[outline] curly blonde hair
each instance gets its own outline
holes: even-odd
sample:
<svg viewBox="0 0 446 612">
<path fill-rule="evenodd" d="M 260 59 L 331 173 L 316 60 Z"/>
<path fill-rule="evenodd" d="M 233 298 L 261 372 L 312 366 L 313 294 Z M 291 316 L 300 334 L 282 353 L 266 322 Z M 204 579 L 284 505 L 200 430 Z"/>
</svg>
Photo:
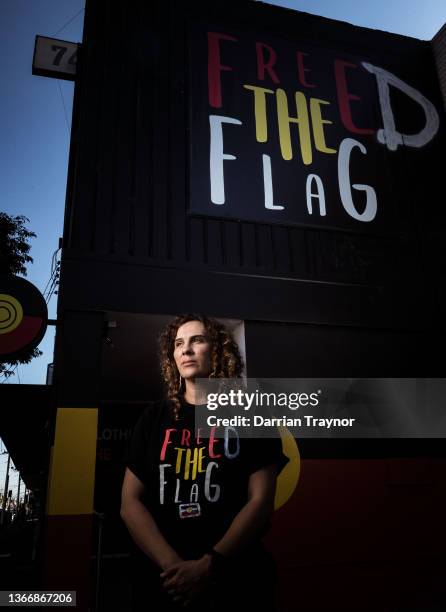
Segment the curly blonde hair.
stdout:
<svg viewBox="0 0 446 612">
<path fill-rule="evenodd" d="M 191 321 L 200 321 L 204 326 L 211 345 L 211 362 L 212 372 L 208 378 L 240 378 L 244 367 L 238 346 L 231 334 L 224 325 L 213 319 L 201 314 L 185 314 L 178 316 L 164 328 L 159 337 L 159 346 L 161 370 L 162 377 L 165 385 L 166 395 L 171 404 L 173 417 L 175 421 L 179 420 L 179 415 L 181 404 L 181 400 L 185 387 L 184 382 L 181 378 L 174 359 L 174 343 L 179 326 Z"/>
</svg>

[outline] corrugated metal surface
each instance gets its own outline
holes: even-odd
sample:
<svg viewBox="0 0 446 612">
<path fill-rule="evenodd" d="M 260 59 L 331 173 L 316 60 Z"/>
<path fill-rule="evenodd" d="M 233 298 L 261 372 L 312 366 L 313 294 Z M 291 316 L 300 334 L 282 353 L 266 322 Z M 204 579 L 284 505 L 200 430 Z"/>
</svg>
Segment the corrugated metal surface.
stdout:
<svg viewBox="0 0 446 612">
<path fill-rule="evenodd" d="M 446 23 L 434 37 L 431 42 L 432 44 L 433 52 L 437 69 L 439 78 L 440 86 L 442 92 L 444 107 L 446 110 Z"/>
<path fill-rule="evenodd" d="M 428 43 L 364 29 L 333 21 L 248 2 L 223 10 L 224 3 L 216 2 L 205 16 L 200 9 L 177 2 L 132 2 L 116 5 L 98 0 L 88 3 L 76 109 L 76 127 L 72 147 L 65 233 L 64 261 L 92 259 L 134 265 L 175 267 L 186 270 L 207 270 L 357 285 L 403 287 L 423 277 L 423 269 L 431 263 L 426 258 L 421 210 L 423 198 L 431 198 L 435 188 L 430 181 L 401 196 L 407 174 L 412 171 L 403 151 L 389 169 L 395 181 L 395 205 L 401 213 L 401 230 L 387 237 L 304 227 L 286 227 L 243 221 L 193 217 L 188 214 L 188 110 L 186 32 L 187 10 L 204 19 L 226 21 L 240 28 L 269 28 L 286 36 L 303 34 L 315 43 L 323 36 L 325 46 L 340 45 L 349 52 L 373 53 L 376 57 L 401 63 L 401 76 L 418 65 L 425 66 L 426 82 L 430 84 L 435 73 Z M 440 229 L 436 204 L 429 210 L 435 214 L 429 223 Z M 420 173 L 430 170 L 422 161 Z"/>
</svg>

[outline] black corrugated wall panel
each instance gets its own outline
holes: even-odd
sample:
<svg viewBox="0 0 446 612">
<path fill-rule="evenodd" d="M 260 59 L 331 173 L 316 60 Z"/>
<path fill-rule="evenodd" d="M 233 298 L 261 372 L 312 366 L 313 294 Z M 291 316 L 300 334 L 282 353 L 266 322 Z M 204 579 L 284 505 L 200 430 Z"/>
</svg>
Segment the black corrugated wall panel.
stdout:
<svg viewBox="0 0 446 612">
<path fill-rule="evenodd" d="M 291 294 L 296 291 L 296 282 L 304 281 L 305 292 L 312 283 L 325 283 L 329 291 L 348 294 L 357 287 L 358 304 L 364 301 L 360 296 L 365 291 L 365 320 L 380 326 L 386 317 L 377 316 L 373 323 L 373 308 L 401 311 L 401 327 L 424 327 L 431 316 L 435 291 L 427 280 L 438 278 L 437 260 L 428 256 L 429 229 L 419 212 L 425 207 L 423 186 L 403 199 L 398 198 L 398 183 L 414 169 L 406 165 L 403 152 L 396 161 L 389 155 L 388 176 L 395 184 L 395 205 L 405 219 L 401 230 L 379 235 L 309 226 L 291 226 L 202 217 L 189 214 L 189 99 L 187 22 L 198 18 L 236 28 L 299 37 L 326 48 L 338 46 L 347 52 L 371 53 L 396 65 L 400 60 L 403 77 L 406 65 L 422 65 L 429 78 L 435 71 L 428 43 L 353 26 L 253 2 L 216 3 L 205 10 L 179 2 L 143 2 L 138 0 L 118 5 L 102 0 L 88 3 L 79 78 L 77 84 L 74 134 L 72 146 L 63 257 L 61 303 L 68 299 L 70 282 L 101 262 L 101 271 L 95 281 L 109 287 L 120 265 L 142 267 L 141 280 L 154 269 L 179 270 L 187 274 L 227 273 L 256 279 L 254 286 L 263 287 L 263 276 L 289 284 Z M 444 219 L 440 215 L 436 241 L 444 240 Z M 390 314 L 386 324 L 393 326 L 398 318 Z M 406 316 L 409 310 L 418 316 Z"/>
</svg>

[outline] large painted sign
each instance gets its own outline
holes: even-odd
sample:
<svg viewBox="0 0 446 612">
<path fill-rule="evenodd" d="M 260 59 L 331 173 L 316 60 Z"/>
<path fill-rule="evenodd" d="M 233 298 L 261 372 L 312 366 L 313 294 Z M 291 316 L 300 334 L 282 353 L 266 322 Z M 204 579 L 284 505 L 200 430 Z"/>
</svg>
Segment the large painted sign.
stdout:
<svg viewBox="0 0 446 612">
<path fill-rule="evenodd" d="M 194 24 L 189 30 L 190 68 L 190 213 L 199 215 L 293 225 L 329 227 L 366 232 L 386 233 L 398 226 L 397 186 L 392 171 L 395 160 L 409 150 L 417 150 L 426 155 L 439 130 L 440 120 L 434 104 L 411 83 L 365 57 L 352 56 L 340 51 L 248 33 Z M 404 188 L 410 190 L 410 176 Z"/>
</svg>

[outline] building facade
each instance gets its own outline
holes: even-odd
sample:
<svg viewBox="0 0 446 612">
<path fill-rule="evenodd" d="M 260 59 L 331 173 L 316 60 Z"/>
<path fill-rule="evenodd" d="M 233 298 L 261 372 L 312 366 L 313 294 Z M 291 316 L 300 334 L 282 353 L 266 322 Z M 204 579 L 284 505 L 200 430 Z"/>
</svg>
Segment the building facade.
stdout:
<svg viewBox="0 0 446 612">
<path fill-rule="evenodd" d="M 173 314 L 200 311 L 228 321 L 243 345 L 249 377 L 350 377 L 354 378 L 441 377 L 444 372 L 440 349 L 444 343 L 446 211 L 442 203 L 441 169 L 445 130 L 438 66 L 444 64 L 440 39 L 429 42 L 373 30 L 260 3 L 216 1 L 207 7 L 174 1 L 148 3 L 137 0 L 117 6 L 102 0 L 88 3 L 76 87 L 62 257 L 54 377 L 58 409 L 49 490 L 46 550 L 49 584 L 65 584 L 75 561 L 79 590 L 86 582 L 94 528 L 93 509 L 104 511 L 106 491 L 117 494 L 119 454 L 142 404 L 160 393 L 155 334 Z M 436 440 L 305 440 L 298 443 L 302 461 L 301 482 L 273 525 L 270 543 L 280 560 L 283 611 L 292 611 L 299 600 L 305 610 L 337 609 L 372 609 L 385 596 L 391 609 L 400 601 L 415 602 L 429 589 L 431 610 L 441 589 L 435 586 L 441 542 L 435 535 L 444 488 L 439 479 L 445 456 Z M 414 575 L 421 577 L 418 590 L 407 587 L 407 559 Z M 321 580 L 331 584 L 326 593 L 314 594 Z M 385 582 L 389 565 L 396 576 L 393 586 Z M 371 578 L 375 587 L 364 602 L 364 591 Z M 420 525 L 420 517 L 431 517 L 431 530 Z"/>
</svg>

